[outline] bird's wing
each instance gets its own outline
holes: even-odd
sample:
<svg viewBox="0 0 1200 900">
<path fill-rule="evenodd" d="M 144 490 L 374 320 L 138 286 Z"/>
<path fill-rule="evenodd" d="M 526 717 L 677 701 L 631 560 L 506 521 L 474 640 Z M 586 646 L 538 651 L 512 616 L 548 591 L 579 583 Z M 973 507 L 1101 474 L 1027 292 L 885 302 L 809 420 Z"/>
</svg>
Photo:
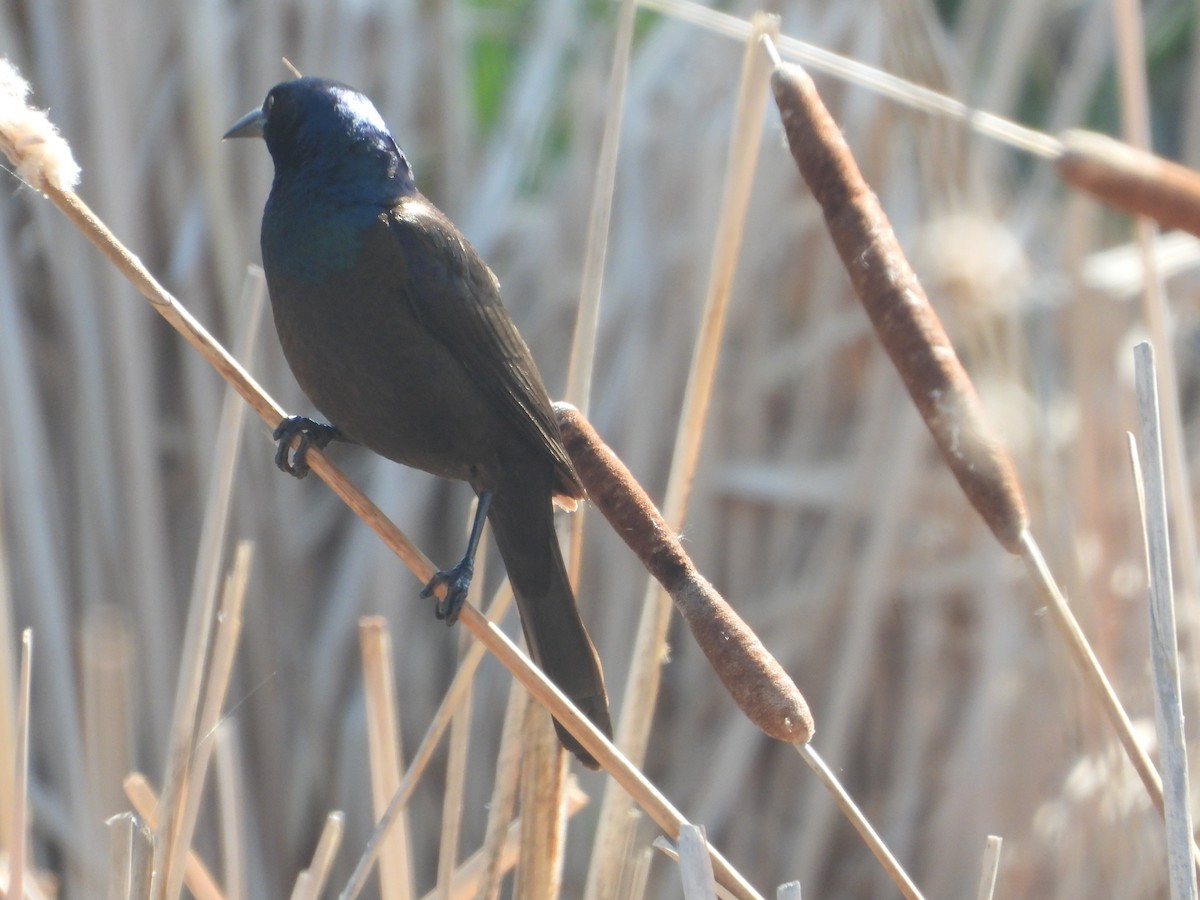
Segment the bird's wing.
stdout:
<svg viewBox="0 0 1200 900">
<path fill-rule="evenodd" d="M 407 273 L 405 296 L 419 322 L 454 354 L 469 376 L 518 431 L 553 460 L 561 493 L 572 498 L 584 495 L 577 476 L 564 450 L 546 389 L 529 350 L 502 303 L 498 280 L 450 220 L 419 193 L 404 198 L 388 213 L 387 224 Z"/>
</svg>

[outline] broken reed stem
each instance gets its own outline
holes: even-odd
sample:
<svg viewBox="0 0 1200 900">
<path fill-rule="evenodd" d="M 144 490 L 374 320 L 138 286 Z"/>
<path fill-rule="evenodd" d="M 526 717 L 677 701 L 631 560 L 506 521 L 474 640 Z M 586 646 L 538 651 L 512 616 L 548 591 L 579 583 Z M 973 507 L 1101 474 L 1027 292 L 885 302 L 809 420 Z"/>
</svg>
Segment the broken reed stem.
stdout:
<svg viewBox="0 0 1200 900">
<path fill-rule="evenodd" d="M 1155 699 L 1155 712 L 1163 786 L 1169 881 L 1173 900 L 1197 898 L 1197 879 L 1192 847 L 1193 824 L 1189 808 L 1190 795 L 1178 652 L 1163 453 L 1153 349 L 1147 341 L 1134 347 L 1135 378 L 1141 452 L 1131 454 L 1139 494 L 1148 573 L 1149 641 Z"/>
<path fill-rule="evenodd" d="M 452 718 L 469 689 L 476 669 L 483 656 L 485 645 L 476 640 L 465 655 L 406 771 L 390 798 L 360 859 L 348 885 L 343 891 L 341 897 L 354 897 L 362 889 L 375 859 L 390 830 L 402 815 L 412 791 L 422 775 Z M 506 579 L 487 613 L 490 621 L 499 621 L 514 597 Z"/>
<path fill-rule="evenodd" d="M 312 888 L 313 882 L 313 878 L 311 874 L 308 870 L 302 870 L 298 874 L 291 893 L 288 900 L 310 900 L 314 896 Z"/>
<path fill-rule="evenodd" d="M 696 568 L 678 538 L 625 465 L 601 439 L 587 420 L 569 404 L 559 403 L 554 406 L 564 445 L 589 497 L 654 578 L 665 588 L 721 681 L 747 717 L 768 736 L 790 743 L 810 741 L 814 730 L 812 715 L 798 688 L 754 632 Z"/>
<path fill-rule="evenodd" d="M 843 813 L 904 897 L 910 900 L 923 900 L 921 893 L 851 797 L 811 744 L 796 744 L 796 748 L 801 757 L 829 792 Z"/>
<path fill-rule="evenodd" d="M 244 767 L 239 750 L 240 741 L 236 718 L 225 717 L 218 727 L 215 737 L 215 767 L 217 792 L 219 848 L 223 864 L 224 885 L 228 900 L 243 900 L 246 896 L 246 854 L 247 850 L 242 801 L 247 796 L 243 777 Z"/>
<path fill-rule="evenodd" d="M 483 844 L 476 856 L 479 864 L 478 883 L 474 896 L 479 900 L 496 900 L 505 868 L 503 858 L 512 828 L 511 823 L 518 793 L 522 751 L 521 742 L 526 707 L 529 701 L 528 691 L 514 682 L 510 686 L 506 704 L 496 764 L 494 768 L 494 783 L 490 800 Z M 519 849 L 513 846 L 511 868 L 519 854 Z M 512 837 L 519 841 L 519 830 Z"/>
<path fill-rule="evenodd" d="M 106 823 L 110 831 L 108 894 L 109 900 L 142 900 L 150 893 L 152 874 L 152 833 L 134 812 L 127 812 L 111 816 Z"/>
<path fill-rule="evenodd" d="M 443 887 L 442 895 L 448 898 L 454 871 L 457 864 L 465 795 L 471 734 L 472 691 L 466 690 L 451 717 L 442 807 L 437 876 L 437 884 Z M 462 660 L 477 643 L 468 639 L 464 634 L 459 637 L 459 656 Z M 476 572 L 481 572 L 480 559 L 477 555 Z"/>
<path fill-rule="evenodd" d="M 328 815 L 309 867 L 299 873 L 291 895 L 291 900 L 319 900 L 327 881 L 344 833 L 344 814 L 340 811 L 332 811 Z"/>
<path fill-rule="evenodd" d="M 677 837 L 679 827 L 687 821 L 642 772 L 632 765 L 606 737 L 562 695 L 560 689 L 535 667 L 521 665 L 524 656 L 511 639 L 470 604 L 465 604 L 460 617 L 469 621 L 472 631 L 485 633 L 489 648 L 503 665 L 515 674 L 529 693 L 572 733 L 601 766 L 672 839 Z M 378 849 L 380 837 L 386 832 L 386 822 L 381 822 L 373 835 L 340 900 L 351 900 L 361 892 Z M 740 898 L 758 898 L 757 892 L 724 858 L 715 848 L 710 848 L 716 877 Z M 407 774 L 391 805 L 403 805 L 411 792 L 414 780 Z"/>
<path fill-rule="evenodd" d="M 482 896 L 480 892 L 488 863 L 488 850 L 486 845 L 469 857 L 456 869 L 450 882 L 444 889 L 436 888 L 425 895 L 421 900 L 470 900 Z M 516 863 L 520 852 L 519 837 L 523 817 L 516 817 L 502 829 L 496 867 L 498 876 L 511 870 Z M 571 777 L 568 781 L 564 815 L 569 819 L 586 806 L 589 798 Z"/>
<path fill-rule="evenodd" d="M 1000 861 L 1002 842 L 1002 838 L 995 835 L 989 835 L 986 840 L 982 861 L 979 888 L 977 894 L 977 900 L 993 900 Z"/>
<path fill-rule="evenodd" d="M 520 848 L 513 891 L 513 897 L 554 898 L 559 896 L 566 835 L 561 814 L 564 808 L 564 794 L 569 762 L 543 708 L 535 704 L 527 704 L 522 724 L 521 759 L 519 782 L 519 805 L 524 814 L 520 838 Z"/>
<path fill-rule="evenodd" d="M 199 813 L 210 760 L 212 756 L 242 627 L 242 614 L 253 553 L 253 543 L 241 540 L 238 544 L 222 593 L 211 657 L 205 679 L 205 691 L 197 729 L 197 740 L 193 749 L 189 775 L 190 783 L 186 792 L 170 871 L 179 871 L 181 884 L 185 854 L 191 843 Z"/>
<path fill-rule="evenodd" d="M 536 700 L 549 708 L 556 719 L 561 713 L 569 718 L 570 724 L 559 719 L 606 771 L 672 840 L 677 839 L 680 827 L 688 822 L 662 793 L 585 717 L 570 704 L 551 703 L 551 695 L 561 695 L 561 690 L 538 671 L 536 679 L 524 684 Z M 714 872 L 719 882 L 726 886 L 736 897 L 755 898 L 759 896 L 753 888 L 724 858 L 716 849 L 710 846 Z M 501 645 L 498 652 L 502 662 L 520 653 L 515 644 L 495 626 L 488 623 L 488 627 Z"/>
<path fill-rule="evenodd" d="M 11 843 L 8 848 L 9 856 L 8 860 L 9 874 L 8 897 L 25 898 L 28 821 L 28 795 L 30 708 L 33 643 L 32 629 L 26 628 L 22 633 L 16 716 L 13 805 L 9 813 Z"/>
<path fill-rule="evenodd" d="M 126 778 L 123 785 L 126 796 L 142 821 L 152 830 L 156 828 L 159 798 L 147 778 L 141 772 L 132 772 Z M 184 863 L 184 880 L 188 889 L 196 900 L 225 900 L 224 895 L 210 871 L 195 851 L 189 848 Z"/>
<path fill-rule="evenodd" d="M 15 809 L 17 802 L 15 794 L 16 790 L 17 701 L 19 673 L 11 656 L 7 653 L 0 655 L 0 848 L 12 851 L 12 817 L 1 811 Z M 7 560 L 0 553 L 0 647 L 8 648 L 16 645 L 14 632 L 13 609 Z M 6 530 L 5 512 L 0 508 L 0 547 L 11 547 Z"/>
<path fill-rule="evenodd" d="M 391 636 L 386 619 L 381 616 L 365 616 L 359 619 L 359 638 L 366 709 L 370 781 L 373 813 L 377 821 L 382 816 L 401 781 L 402 763 Z M 383 900 L 399 900 L 411 895 L 411 878 L 408 857 L 408 818 L 401 814 L 385 841 L 380 862 L 380 895 Z"/>
<path fill-rule="evenodd" d="M 687 822 L 644 775 L 629 763 L 605 737 L 569 703 L 555 701 L 553 695 L 562 693 L 539 670 L 533 669 L 535 676 L 531 681 L 517 675 L 519 683 L 557 718 L 562 714 L 571 720 L 563 725 L 579 738 L 584 747 L 600 761 L 602 766 L 667 833 L 675 836 L 678 826 Z M 466 690 L 482 652 L 481 648 L 477 654 L 468 653 L 445 696 L 438 713 L 414 755 L 413 760 L 387 810 L 376 827 L 347 885 L 339 896 L 340 900 L 353 900 L 363 889 L 387 831 L 405 805 L 449 722 L 462 692 Z M 473 605 L 465 604 L 462 612 L 478 619 L 478 624 L 491 638 L 485 642 L 502 664 L 513 671 L 521 652 L 495 624 L 502 616 L 511 595 L 506 583 L 485 619 Z M 759 896 L 742 876 L 728 864 L 715 848 L 711 848 L 714 869 L 722 883 L 730 887 L 731 896 L 754 899 Z M 499 644 L 499 652 L 492 646 Z"/>
<path fill-rule="evenodd" d="M 680 864 L 682 859 L 680 849 L 674 844 L 659 834 L 644 853 L 649 854 L 656 850 L 671 861 Z M 639 873 L 635 871 L 631 876 L 635 884 L 641 884 L 641 890 L 633 889 L 623 892 L 620 896 L 637 897 L 644 897 L 646 880 L 645 876 L 648 872 Z M 705 896 L 712 898 L 720 898 L 720 900 L 728 900 L 732 896 L 721 885 L 716 884 L 713 891 Z M 636 859 L 629 863 L 636 867 L 640 860 Z M 685 900 L 689 897 L 685 890 Z M 648 857 L 642 856 L 643 861 Z M 648 865 L 643 868 L 648 870 Z"/>
<path fill-rule="evenodd" d="M 682 828 L 676 845 L 683 892 L 685 900 L 708 900 L 715 897 L 716 887 L 707 851 L 707 842 L 704 829 L 700 826 L 690 824 Z"/>
</svg>

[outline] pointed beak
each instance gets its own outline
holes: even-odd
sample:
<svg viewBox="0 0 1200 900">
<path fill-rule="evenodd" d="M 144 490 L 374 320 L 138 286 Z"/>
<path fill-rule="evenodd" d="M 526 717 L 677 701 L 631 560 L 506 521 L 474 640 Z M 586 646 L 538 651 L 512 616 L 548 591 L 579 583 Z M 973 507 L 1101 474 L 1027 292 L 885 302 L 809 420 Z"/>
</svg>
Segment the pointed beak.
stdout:
<svg viewBox="0 0 1200 900">
<path fill-rule="evenodd" d="M 239 119 L 223 136 L 223 140 L 235 138 L 262 138 L 264 134 L 264 126 L 266 117 L 262 109 L 258 108 L 251 111 Z"/>
</svg>

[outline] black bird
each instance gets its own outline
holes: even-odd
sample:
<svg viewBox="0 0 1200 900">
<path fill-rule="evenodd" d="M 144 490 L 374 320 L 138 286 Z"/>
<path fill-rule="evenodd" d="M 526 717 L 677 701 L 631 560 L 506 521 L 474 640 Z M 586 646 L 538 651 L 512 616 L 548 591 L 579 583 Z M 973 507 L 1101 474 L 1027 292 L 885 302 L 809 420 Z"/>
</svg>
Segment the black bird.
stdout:
<svg viewBox="0 0 1200 900">
<path fill-rule="evenodd" d="M 437 615 L 453 623 L 464 599 L 485 514 L 514 589 L 532 659 L 603 733 L 612 735 L 606 693 L 598 657 L 578 613 L 553 527 L 553 499 L 572 505 L 585 493 L 563 447 L 546 389 L 530 353 L 502 303 L 497 278 L 451 221 L 416 189 L 411 168 L 372 103 L 363 94 L 335 81 L 306 77 L 275 85 L 261 106 L 240 119 L 224 137 L 263 137 L 276 170 L 262 220 L 261 249 L 274 319 L 285 356 L 302 389 L 331 424 L 291 416 L 278 426 L 276 464 L 299 478 L 306 474 L 305 449 L 338 440 L 352 441 L 397 462 L 471 484 L 480 500 L 466 555 L 454 568 L 437 574 L 422 593 L 427 597 L 439 583 L 448 589 Z M 597 764 L 556 721 L 560 741 L 590 767 Z M 302 439 L 290 461 L 287 452 L 297 434 Z"/>
</svg>

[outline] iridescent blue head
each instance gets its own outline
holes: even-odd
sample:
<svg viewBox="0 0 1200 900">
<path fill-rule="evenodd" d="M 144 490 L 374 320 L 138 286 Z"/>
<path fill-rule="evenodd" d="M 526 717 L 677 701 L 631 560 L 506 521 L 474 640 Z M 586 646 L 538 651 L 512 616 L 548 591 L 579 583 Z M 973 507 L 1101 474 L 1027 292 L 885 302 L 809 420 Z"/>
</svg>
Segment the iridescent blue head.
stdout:
<svg viewBox="0 0 1200 900">
<path fill-rule="evenodd" d="M 372 102 L 363 94 L 339 82 L 313 77 L 304 77 L 276 85 L 268 94 L 261 107 L 245 115 L 225 134 L 224 138 L 263 137 L 275 164 L 277 184 L 281 179 L 302 178 L 311 185 L 322 182 L 344 183 L 348 181 L 397 197 L 413 190 L 412 170 Z"/>
</svg>

